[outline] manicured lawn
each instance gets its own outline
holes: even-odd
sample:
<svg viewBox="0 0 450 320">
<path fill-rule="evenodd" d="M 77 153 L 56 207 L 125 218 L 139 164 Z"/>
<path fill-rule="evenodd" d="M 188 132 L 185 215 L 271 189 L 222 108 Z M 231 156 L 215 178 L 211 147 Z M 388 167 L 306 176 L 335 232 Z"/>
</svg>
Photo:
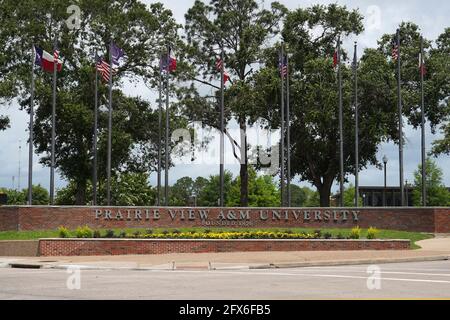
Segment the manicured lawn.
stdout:
<svg viewBox="0 0 450 320">
<path fill-rule="evenodd" d="M 50 231 L 8 231 L 0 232 L 0 240 L 32 240 L 42 238 L 58 238 L 59 234 L 57 230 L 52 230 Z M 426 239 L 433 238 L 433 234 L 414 232 L 399 231 L 387 230 L 379 230 L 377 238 L 380 239 L 409 239 L 411 242 L 411 248 L 416 249 L 420 248 L 415 242 Z M 295 233 L 305 232 L 310 233 L 317 229 L 305 228 L 292 228 L 288 229 L 282 228 L 258 229 L 254 228 L 242 228 L 238 229 L 228 228 L 176 228 L 181 232 L 188 232 L 192 231 L 201 232 L 206 230 L 219 231 L 256 231 L 260 230 L 273 232 L 280 231 L 280 232 L 290 230 Z M 320 229 L 322 233 L 331 233 L 333 237 L 337 237 L 340 233 L 344 238 L 350 234 L 351 229 L 346 229 L 330 228 L 328 229 Z M 140 232 L 145 233 L 147 229 L 114 229 L 115 234 L 117 235 L 122 232 L 129 233 Z M 160 233 L 165 230 L 169 231 L 176 230 L 169 228 L 152 228 L 153 233 Z M 362 229 L 361 237 L 365 238 L 368 229 Z M 102 235 L 104 234 L 106 230 L 100 230 Z M 71 232 L 74 237 L 75 237 L 75 232 Z"/>
</svg>

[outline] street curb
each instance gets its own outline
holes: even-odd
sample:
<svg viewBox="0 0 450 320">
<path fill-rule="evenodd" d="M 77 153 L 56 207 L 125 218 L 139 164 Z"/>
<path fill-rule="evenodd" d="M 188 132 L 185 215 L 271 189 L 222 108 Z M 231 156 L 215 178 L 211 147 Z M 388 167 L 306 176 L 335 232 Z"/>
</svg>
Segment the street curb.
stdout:
<svg viewBox="0 0 450 320">
<path fill-rule="evenodd" d="M 245 269 L 249 270 L 264 269 L 302 268 L 307 267 L 345 266 L 346 265 L 370 265 L 375 264 L 398 263 L 416 262 L 437 261 L 441 261 L 450 260 L 450 256 L 446 255 L 440 255 L 438 256 L 412 257 L 404 258 L 389 258 L 367 259 L 336 260 L 332 261 L 312 261 L 293 263 L 276 263 L 257 265 L 253 265 L 245 266 L 241 264 L 237 267 L 213 267 L 204 271 L 223 270 L 240 270 Z M 70 268 L 78 268 L 81 270 L 98 270 L 109 271 L 113 270 L 146 271 L 157 271 L 161 270 L 166 271 L 173 271 L 178 269 L 155 269 L 151 267 L 124 267 L 85 265 L 50 264 L 22 263 L 13 262 L 9 263 L 4 263 L 0 264 L 0 267 L 7 268 L 36 269 L 49 269 L 66 270 Z"/>
<path fill-rule="evenodd" d="M 369 259 L 347 260 L 323 261 L 315 261 L 294 263 L 266 264 L 263 265 L 249 266 L 249 269 L 266 269 L 289 268 L 316 267 L 323 266 L 333 266 L 356 265 L 376 264 L 395 263 L 415 262 L 438 261 L 449 260 L 450 256 L 429 256 L 427 257 L 420 257 L 398 258 L 389 258 Z"/>
</svg>

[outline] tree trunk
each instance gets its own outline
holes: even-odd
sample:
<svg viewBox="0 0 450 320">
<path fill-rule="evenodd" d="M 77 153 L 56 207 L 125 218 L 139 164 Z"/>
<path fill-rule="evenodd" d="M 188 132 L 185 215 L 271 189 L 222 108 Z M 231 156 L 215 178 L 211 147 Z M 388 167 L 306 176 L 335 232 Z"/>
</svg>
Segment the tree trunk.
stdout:
<svg viewBox="0 0 450 320">
<path fill-rule="evenodd" d="M 241 142 L 241 156 L 240 179 L 241 183 L 240 190 L 240 207 L 248 207 L 248 164 L 247 149 L 247 145 L 246 128 L 245 119 L 240 119 L 239 124 L 240 122 Z"/>
<path fill-rule="evenodd" d="M 76 193 L 75 197 L 76 197 L 75 201 L 75 205 L 86 205 L 86 197 L 87 181 L 85 180 L 83 181 L 77 181 L 76 184 Z"/>
<path fill-rule="evenodd" d="M 320 187 L 322 188 L 318 188 L 318 190 L 320 197 L 320 206 L 323 207 L 330 207 L 330 201 L 331 189 L 324 186 Z"/>
<path fill-rule="evenodd" d="M 321 185 L 316 185 L 318 191 L 320 196 L 320 206 L 323 207 L 330 207 L 330 203 L 331 189 L 334 179 L 330 176 L 331 177 L 324 177 L 323 179 L 323 183 L 319 184 Z"/>
</svg>

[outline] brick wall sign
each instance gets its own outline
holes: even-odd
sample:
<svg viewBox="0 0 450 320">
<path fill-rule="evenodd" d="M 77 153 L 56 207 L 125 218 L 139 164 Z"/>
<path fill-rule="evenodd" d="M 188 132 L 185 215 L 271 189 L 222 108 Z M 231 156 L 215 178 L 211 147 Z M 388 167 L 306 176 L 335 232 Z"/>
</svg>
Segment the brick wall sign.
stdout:
<svg viewBox="0 0 450 320">
<path fill-rule="evenodd" d="M 181 208 L 149 207 L 78 207 L 22 206 L 18 207 L 2 206 L 0 210 L 0 230 L 52 230 L 62 226 L 72 229 L 86 224 L 92 228 L 157 228 L 205 227 L 266 228 L 274 227 L 281 228 L 304 227 L 317 228 L 350 228 L 358 225 L 363 228 L 374 227 L 381 229 L 386 229 L 443 233 L 450 233 L 450 208 L 298 208 Z"/>
</svg>

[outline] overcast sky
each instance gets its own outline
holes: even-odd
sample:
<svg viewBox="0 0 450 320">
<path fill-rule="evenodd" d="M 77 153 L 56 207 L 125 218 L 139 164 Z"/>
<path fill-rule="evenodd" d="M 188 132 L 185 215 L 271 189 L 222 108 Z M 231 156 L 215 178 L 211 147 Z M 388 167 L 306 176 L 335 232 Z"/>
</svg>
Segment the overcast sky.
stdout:
<svg viewBox="0 0 450 320">
<path fill-rule="evenodd" d="M 397 26 L 403 21 L 411 21 L 419 25 L 425 37 L 433 40 L 449 26 L 450 5 L 448 1 L 430 0 L 426 1 L 414 0 L 408 0 L 356 1 L 352 0 L 342 1 L 329 1 L 279 0 L 290 9 L 317 4 L 339 3 L 353 9 L 358 9 L 365 17 L 365 23 L 366 31 L 356 38 L 345 39 L 344 45 L 350 52 L 353 41 L 358 41 L 361 53 L 366 47 L 375 47 L 379 38 L 385 33 L 394 33 Z M 11 120 L 11 128 L 6 131 L 0 132 L 0 187 L 17 188 L 25 188 L 27 183 L 28 163 L 27 128 L 28 122 L 28 116 L 25 111 L 19 111 L 16 103 L 9 105 L 0 105 L 0 114 L 9 116 Z M 405 165 L 405 177 L 409 182 L 413 181 L 413 173 L 420 161 L 420 132 L 406 126 L 405 131 L 407 142 L 404 153 Z M 218 165 L 203 161 L 211 164 L 200 164 L 198 162 L 193 164 L 180 164 L 170 170 L 170 184 L 184 176 L 190 176 L 194 178 L 218 173 Z M 388 156 L 388 185 L 399 185 L 398 170 L 398 147 L 393 144 L 383 144 L 377 156 L 380 160 L 384 154 Z M 175 17 L 180 23 L 184 23 L 184 15 L 188 8 L 193 5 L 194 0 L 175 1 L 171 0 L 162 0 L 165 6 L 173 11 Z M 383 173 L 375 167 L 369 167 L 360 174 L 360 185 L 383 185 Z M 49 187 L 49 169 L 41 166 L 38 162 L 39 156 L 35 154 L 33 167 L 34 173 L 34 183 Z M 124 91 L 130 95 L 138 95 L 154 103 L 155 93 L 141 85 L 130 85 L 125 86 Z M 445 183 L 450 187 L 450 157 L 443 156 L 437 159 L 437 163 L 444 171 Z M 233 164 L 230 148 L 226 147 L 227 158 L 226 169 L 237 175 L 239 170 L 237 163 Z M 254 130 L 250 142 L 254 144 L 258 142 L 265 145 L 265 140 L 261 141 L 260 132 Z M 434 136 L 427 129 L 427 151 L 430 150 L 431 142 L 440 136 Z M 63 187 L 67 182 L 58 177 L 55 184 L 57 189 Z M 155 184 L 155 174 L 151 175 L 151 184 Z M 262 1 L 268 9 L 270 1 Z M 350 181 L 354 182 L 354 176 L 349 176 Z M 271 137 L 274 144 L 276 135 Z M 145 4 L 154 2 L 146 0 Z M 294 182 L 299 183 L 298 177 Z M 19 181 L 19 167 L 21 172 Z"/>
</svg>

